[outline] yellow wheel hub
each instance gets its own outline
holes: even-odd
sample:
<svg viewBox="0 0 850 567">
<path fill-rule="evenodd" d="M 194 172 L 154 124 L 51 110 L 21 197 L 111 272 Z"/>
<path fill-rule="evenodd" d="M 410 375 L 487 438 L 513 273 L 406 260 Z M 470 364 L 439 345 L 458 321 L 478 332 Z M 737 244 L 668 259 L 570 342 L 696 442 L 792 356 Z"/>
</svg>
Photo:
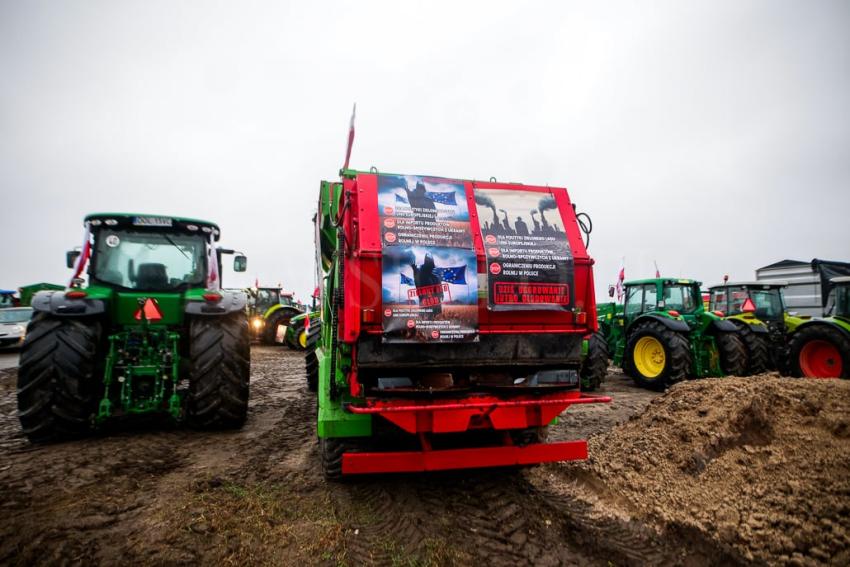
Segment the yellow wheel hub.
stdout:
<svg viewBox="0 0 850 567">
<path fill-rule="evenodd" d="M 302 348 L 306 348 L 307 344 L 307 333 L 306 331 L 302 331 L 299 335 L 298 340 L 299 343 Z"/>
<path fill-rule="evenodd" d="M 646 336 L 639 339 L 635 347 L 633 356 L 635 366 L 642 376 L 648 379 L 652 379 L 657 377 L 665 370 L 666 358 L 664 348 L 659 340 L 650 336 Z"/>
</svg>

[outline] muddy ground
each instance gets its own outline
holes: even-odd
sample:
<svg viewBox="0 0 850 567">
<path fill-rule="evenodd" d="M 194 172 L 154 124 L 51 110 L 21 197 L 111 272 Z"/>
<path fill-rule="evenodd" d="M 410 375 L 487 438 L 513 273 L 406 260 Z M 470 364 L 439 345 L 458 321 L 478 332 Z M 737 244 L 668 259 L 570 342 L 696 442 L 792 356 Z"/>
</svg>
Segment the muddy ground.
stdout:
<svg viewBox="0 0 850 567">
<path fill-rule="evenodd" d="M 841 406 L 815 396 L 808 409 L 780 423 L 771 422 L 770 403 L 787 410 L 794 392 L 763 400 L 754 426 L 770 425 L 772 433 L 753 440 L 739 435 L 751 425 L 745 419 L 733 427 L 722 425 L 729 417 L 708 407 L 718 400 L 707 381 L 681 384 L 651 404 L 659 395 L 635 388 L 623 375 L 611 373 L 603 390 L 616 398 L 614 404 L 578 406 L 566 412 L 550 433 L 550 440 L 590 437 L 592 458 L 589 462 L 549 464 L 530 469 L 372 477 L 345 484 L 328 484 L 322 479 L 314 427 L 315 398 L 306 391 L 302 355 L 283 349 L 256 347 L 252 354 L 252 396 L 248 424 L 239 432 L 203 433 L 152 426 L 142 430 L 121 431 L 68 443 L 33 448 L 21 435 L 15 414 L 14 371 L 0 371 L 0 564 L 243 564 L 544 565 L 799 563 L 847 561 L 848 484 L 834 472 L 848 463 L 847 388 Z M 764 501 L 744 510 L 733 502 L 749 479 L 740 471 L 753 465 L 803 467 L 806 472 L 789 491 L 746 496 Z M 793 429 L 797 416 L 810 421 L 796 443 L 832 441 L 829 458 L 805 468 L 805 446 L 789 457 L 774 442 Z M 803 532 L 813 514 L 826 514 L 830 524 L 817 524 L 810 532 L 827 530 L 828 538 L 799 537 L 770 550 L 774 513 L 786 500 L 794 502 L 775 529 Z M 825 493 L 818 493 L 818 466 L 833 480 Z M 768 477 L 775 482 L 791 482 L 794 470 Z M 689 488 L 703 483 L 707 488 L 689 501 Z M 735 472 L 734 483 L 716 481 L 716 476 Z M 686 441 L 674 433 L 683 427 L 690 433 Z M 734 468 L 739 451 L 746 455 L 744 464 Z M 780 380 L 765 377 L 768 391 Z M 639 442 L 646 437 L 658 445 L 655 449 Z M 749 533 L 733 527 L 752 522 Z M 747 546 L 747 538 L 768 544 Z M 713 495 L 722 505 L 705 504 Z"/>
</svg>

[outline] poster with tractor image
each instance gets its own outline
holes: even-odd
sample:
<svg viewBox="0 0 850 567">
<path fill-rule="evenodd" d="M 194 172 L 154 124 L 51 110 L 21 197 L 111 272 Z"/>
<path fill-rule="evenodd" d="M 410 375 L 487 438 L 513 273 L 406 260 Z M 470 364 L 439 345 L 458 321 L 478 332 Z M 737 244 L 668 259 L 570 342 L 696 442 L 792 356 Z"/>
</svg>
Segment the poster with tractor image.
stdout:
<svg viewBox="0 0 850 567">
<path fill-rule="evenodd" d="M 380 175 L 378 185 L 378 202 L 382 231 L 382 267 L 383 341 L 434 343 L 478 341 L 478 287 L 476 255 L 473 247 L 466 193 L 462 182 L 440 178 L 417 176 Z"/>
<path fill-rule="evenodd" d="M 487 262 L 488 306 L 493 311 L 527 310 L 565 310 L 573 308 L 573 259 L 571 250 L 555 198 L 550 192 L 475 188 L 475 200 Z"/>
</svg>

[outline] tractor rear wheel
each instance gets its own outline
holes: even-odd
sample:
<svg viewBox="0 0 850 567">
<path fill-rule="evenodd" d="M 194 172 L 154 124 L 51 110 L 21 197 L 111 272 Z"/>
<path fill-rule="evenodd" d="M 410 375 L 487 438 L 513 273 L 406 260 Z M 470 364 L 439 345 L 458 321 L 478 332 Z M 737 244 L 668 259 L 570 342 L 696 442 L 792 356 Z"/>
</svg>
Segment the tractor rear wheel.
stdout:
<svg viewBox="0 0 850 567">
<path fill-rule="evenodd" d="M 662 391 L 669 385 L 685 378 L 690 370 L 692 356 L 690 346 L 685 336 L 654 320 L 648 320 L 636 324 L 627 341 L 624 364 L 624 368 L 640 387 Z"/>
<path fill-rule="evenodd" d="M 734 376 L 745 376 L 747 373 L 747 351 L 745 345 L 736 332 L 720 332 L 715 336 L 718 349 L 721 369 L 725 375 Z"/>
<path fill-rule="evenodd" d="M 241 313 L 219 317 L 197 317 L 190 322 L 190 364 L 188 410 L 188 418 L 193 426 L 205 429 L 230 429 L 242 427 L 247 418 L 250 372 L 250 342 L 246 316 Z"/>
<path fill-rule="evenodd" d="M 755 333 L 748 324 L 733 321 L 739 332 L 739 337 L 743 343 L 746 351 L 747 360 L 746 375 L 753 375 L 762 373 L 776 367 L 771 360 L 771 347 L 769 335 L 762 333 Z"/>
<path fill-rule="evenodd" d="M 278 310 L 270 316 L 265 325 L 263 337 L 263 343 L 270 345 L 281 345 L 286 344 L 286 335 L 284 332 L 284 340 L 280 343 L 276 342 L 278 327 L 282 325 L 287 326 L 293 314 L 289 311 L 285 310 Z"/>
<path fill-rule="evenodd" d="M 845 333 L 828 323 L 802 327 L 792 335 L 790 346 L 791 358 L 791 368 L 794 376 L 816 378 L 850 378 L 850 340 Z"/>
<path fill-rule="evenodd" d="M 92 417 L 97 408 L 96 387 L 103 384 L 97 373 L 101 327 L 98 321 L 51 317 L 43 313 L 37 313 L 29 325 L 27 335 L 21 351 L 17 385 L 18 414 L 24 434 L 32 442 L 42 442 L 79 437 L 89 432 L 92 426 Z"/>
<path fill-rule="evenodd" d="M 595 391 L 602 383 L 607 373 L 609 354 L 607 342 L 602 334 L 597 332 L 590 335 L 588 342 L 587 354 L 580 369 L 581 391 Z"/>
</svg>

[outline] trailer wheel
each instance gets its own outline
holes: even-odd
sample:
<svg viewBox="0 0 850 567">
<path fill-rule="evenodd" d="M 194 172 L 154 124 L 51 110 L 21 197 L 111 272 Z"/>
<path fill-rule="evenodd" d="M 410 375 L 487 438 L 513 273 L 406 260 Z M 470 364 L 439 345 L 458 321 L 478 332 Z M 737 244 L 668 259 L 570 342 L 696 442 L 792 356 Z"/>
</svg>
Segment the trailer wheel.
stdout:
<svg viewBox="0 0 850 567">
<path fill-rule="evenodd" d="M 686 377 L 690 369 L 692 356 L 689 343 L 683 335 L 666 327 L 661 323 L 654 320 L 647 320 L 637 324 L 630 334 L 626 348 L 624 367 L 640 387 L 662 391 L 669 385 Z"/>
<path fill-rule="evenodd" d="M 745 376 L 747 372 L 747 352 L 743 342 L 735 332 L 720 332 L 715 337 L 719 352 L 720 363 L 721 369 L 725 375 L 734 376 Z"/>
<path fill-rule="evenodd" d="M 588 340 L 588 348 L 586 356 L 582 363 L 580 371 L 581 385 L 581 390 L 586 391 L 594 391 L 602 384 L 607 373 L 609 354 L 607 342 L 602 334 L 597 332 L 592 334 Z"/>
<path fill-rule="evenodd" d="M 840 330 L 828 323 L 803 326 L 793 334 L 790 346 L 792 371 L 795 376 L 817 378 L 850 378 L 850 338 Z"/>
<path fill-rule="evenodd" d="M 321 460 L 323 473 L 326 480 L 338 482 L 344 479 L 342 472 L 342 458 L 344 453 L 353 449 L 354 445 L 351 441 L 345 438 L 320 438 L 320 442 Z"/>
<path fill-rule="evenodd" d="M 245 314 L 237 314 L 219 317 L 197 317 L 190 322 L 190 359 L 188 417 L 193 426 L 205 429 L 232 429 L 241 427 L 247 419 L 250 372 L 250 342 Z"/>
<path fill-rule="evenodd" d="M 306 353 L 305 364 L 307 380 L 307 387 L 310 392 L 316 392 L 318 389 L 318 375 L 319 371 L 318 364 L 318 359 L 314 349 Z"/>
<path fill-rule="evenodd" d="M 762 373 L 779 366 L 772 363 L 770 353 L 771 349 L 768 335 L 755 333 L 750 326 L 744 323 L 732 321 L 737 327 L 739 332 L 739 336 L 745 347 L 747 359 L 746 375 L 753 375 Z"/>
<path fill-rule="evenodd" d="M 100 342 L 101 326 L 97 321 L 65 318 L 54 318 L 42 313 L 36 313 L 29 325 L 27 334 L 21 350 L 17 384 L 18 415 L 24 433 L 31 442 L 45 442 L 79 437 L 89 432 L 92 426 L 91 418 L 97 407 L 96 387 L 103 384 L 96 374 L 98 366 L 98 346 Z"/>
</svg>

